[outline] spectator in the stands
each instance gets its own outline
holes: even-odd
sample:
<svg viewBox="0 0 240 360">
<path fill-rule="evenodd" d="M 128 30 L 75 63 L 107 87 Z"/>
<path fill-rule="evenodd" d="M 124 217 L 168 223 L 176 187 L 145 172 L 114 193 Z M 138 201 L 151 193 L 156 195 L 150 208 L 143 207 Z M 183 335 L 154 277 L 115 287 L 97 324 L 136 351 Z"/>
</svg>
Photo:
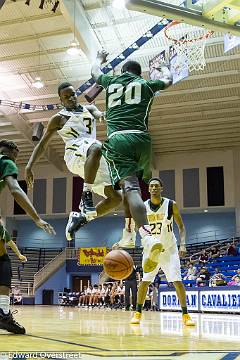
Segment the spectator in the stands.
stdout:
<svg viewBox="0 0 240 360">
<path fill-rule="evenodd" d="M 153 286 L 154 286 L 153 289 L 152 304 L 152 310 L 154 311 L 158 311 L 159 309 L 158 294 L 159 285 L 158 283 L 154 283 Z"/>
<path fill-rule="evenodd" d="M 188 268 L 185 277 L 184 275 L 184 280 L 194 280 L 196 279 L 197 269 L 193 264 L 194 263 L 189 262 L 188 264 Z"/>
<path fill-rule="evenodd" d="M 99 288 L 98 290 L 98 285 L 96 284 L 95 283 L 92 289 L 91 294 L 91 295 L 89 299 L 89 306 L 94 306 L 98 305 L 98 301 L 100 293 Z"/>
<path fill-rule="evenodd" d="M 154 282 L 155 285 L 157 282 L 158 286 L 161 284 L 161 275 L 163 275 L 163 273 L 161 269 L 160 269 L 155 277 Z"/>
<path fill-rule="evenodd" d="M 210 255 L 209 255 L 211 259 L 214 259 L 220 257 L 220 251 L 218 247 L 216 246 L 212 246 L 210 253 Z"/>
<path fill-rule="evenodd" d="M 240 241 L 237 241 L 236 244 L 237 255 L 240 256 Z"/>
<path fill-rule="evenodd" d="M 227 285 L 230 286 L 237 286 L 235 285 L 239 286 L 238 283 L 239 283 L 240 275 L 240 269 L 238 269 L 237 272 L 237 274 L 232 277 L 231 281 L 229 281 Z"/>
<path fill-rule="evenodd" d="M 22 304 L 22 297 L 23 299 L 22 294 L 20 288 L 16 285 L 13 289 L 12 291 L 13 295 L 13 304 L 16 305 Z"/>
<path fill-rule="evenodd" d="M 223 286 L 227 285 L 227 282 L 225 276 L 221 273 L 219 268 L 217 268 L 216 267 L 215 272 L 210 279 L 209 284 L 209 286 L 215 287 L 216 286 Z"/>
<path fill-rule="evenodd" d="M 89 305 L 90 298 L 92 294 L 93 287 L 90 283 L 86 291 L 85 301 L 85 305 Z"/>
<path fill-rule="evenodd" d="M 235 282 L 235 286 L 240 286 L 240 277 L 236 277 Z"/>
<path fill-rule="evenodd" d="M 85 304 L 86 297 L 87 293 L 87 285 L 86 287 L 84 284 L 83 289 L 80 293 L 79 301 L 78 305 L 79 307 Z"/>
<path fill-rule="evenodd" d="M 208 262 L 209 261 L 209 257 L 206 251 L 207 250 L 203 250 L 200 255 L 198 260 L 199 262 L 199 264 L 204 264 Z"/>
<path fill-rule="evenodd" d="M 237 256 L 237 250 L 234 239 L 233 242 L 230 244 L 229 245 L 227 248 L 227 250 L 226 255 L 229 256 Z"/>
<path fill-rule="evenodd" d="M 240 267 L 236 272 L 236 273 L 232 278 L 232 280 L 235 280 L 236 277 L 240 277 Z"/>
<path fill-rule="evenodd" d="M 207 268 L 206 267 L 202 267 L 200 270 L 199 274 L 197 276 L 196 281 L 196 285 L 201 287 L 204 286 L 208 286 L 210 277 L 210 274 Z"/>
<path fill-rule="evenodd" d="M 111 289 L 110 298 L 110 302 L 112 306 L 113 306 L 117 297 L 118 297 L 117 292 L 118 283 L 116 282 L 114 282 Z"/>
<path fill-rule="evenodd" d="M 120 302 L 122 304 L 124 303 L 125 295 L 125 287 L 121 281 L 118 287 L 117 292 L 119 296 Z"/>
</svg>

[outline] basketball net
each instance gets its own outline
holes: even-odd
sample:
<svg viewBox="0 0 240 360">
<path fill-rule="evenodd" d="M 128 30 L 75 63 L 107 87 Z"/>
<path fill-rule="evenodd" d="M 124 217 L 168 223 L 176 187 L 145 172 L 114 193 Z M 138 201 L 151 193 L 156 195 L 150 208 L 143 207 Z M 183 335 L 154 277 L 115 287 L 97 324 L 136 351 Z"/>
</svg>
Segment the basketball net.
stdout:
<svg viewBox="0 0 240 360">
<path fill-rule="evenodd" d="M 213 31 L 209 31 L 204 28 L 200 28 L 196 26 L 187 25 L 174 20 L 168 25 L 166 27 L 164 31 L 166 37 L 172 44 L 177 55 L 176 60 L 174 66 L 177 69 L 181 69 L 187 66 L 190 72 L 203 70 L 206 65 L 206 61 L 204 55 L 206 42 L 209 37 L 213 34 Z"/>
</svg>

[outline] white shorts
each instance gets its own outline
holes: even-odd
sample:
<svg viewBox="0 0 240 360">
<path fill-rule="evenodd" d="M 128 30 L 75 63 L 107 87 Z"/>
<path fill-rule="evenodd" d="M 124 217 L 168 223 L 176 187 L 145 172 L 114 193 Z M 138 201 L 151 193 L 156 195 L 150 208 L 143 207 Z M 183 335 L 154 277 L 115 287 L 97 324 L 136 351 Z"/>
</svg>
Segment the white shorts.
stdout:
<svg viewBox="0 0 240 360">
<path fill-rule="evenodd" d="M 77 150 L 65 149 L 65 154 L 64 159 L 67 166 L 71 173 L 76 174 L 84 179 L 84 166 L 87 156 L 87 152 L 90 146 L 95 143 L 101 144 L 101 142 L 91 138 L 85 138 L 73 143 L 78 145 Z M 106 198 L 104 191 L 105 186 L 111 186 L 111 181 L 108 166 L 106 161 L 104 157 L 101 157 L 100 164 L 93 187 L 92 188 L 93 192 L 102 196 Z"/>
<path fill-rule="evenodd" d="M 143 273 L 143 276 L 142 281 L 153 282 L 155 277 L 161 268 L 165 275 L 168 282 L 182 281 L 181 273 L 180 260 L 178 252 L 177 244 L 175 244 L 169 248 L 162 253 L 160 254 L 159 263 L 159 264 L 154 271 L 147 273 Z"/>
</svg>

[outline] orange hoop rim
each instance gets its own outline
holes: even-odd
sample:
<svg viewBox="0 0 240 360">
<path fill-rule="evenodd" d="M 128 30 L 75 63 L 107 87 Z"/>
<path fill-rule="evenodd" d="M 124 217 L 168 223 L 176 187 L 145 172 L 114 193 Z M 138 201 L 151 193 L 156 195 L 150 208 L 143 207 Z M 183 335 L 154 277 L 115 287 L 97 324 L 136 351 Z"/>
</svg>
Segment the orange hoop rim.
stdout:
<svg viewBox="0 0 240 360">
<path fill-rule="evenodd" d="M 176 44 L 181 44 L 192 43 L 203 40 L 207 40 L 214 32 L 215 31 L 207 30 L 209 31 L 205 34 L 203 34 L 203 35 L 190 40 L 182 39 L 176 39 L 172 37 L 168 34 L 167 33 L 168 30 L 174 26 L 181 24 L 182 24 L 182 22 L 175 20 L 174 20 L 166 26 L 164 30 L 165 37 L 169 40 L 175 43 Z"/>
</svg>

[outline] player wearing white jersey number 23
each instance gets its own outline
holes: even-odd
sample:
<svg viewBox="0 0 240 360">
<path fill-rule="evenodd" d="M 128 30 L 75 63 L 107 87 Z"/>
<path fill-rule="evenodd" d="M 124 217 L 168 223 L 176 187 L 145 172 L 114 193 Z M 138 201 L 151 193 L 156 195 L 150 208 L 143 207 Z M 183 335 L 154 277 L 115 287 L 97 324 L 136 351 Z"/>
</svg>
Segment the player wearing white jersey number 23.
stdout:
<svg viewBox="0 0 240 360">
<path fill-rule="evenodd" d="M 182 310 L 183 316 L 183 321 L 184 325 L 191 326 L 195 325 L 188 313 L 186 301 L 186 292 L 182 282 L 180 264 L 180 256 L 186 256 L 186 247 L 185 242 L 186 234 L 184 225 L 178 208 L 175 202 L 161 196 L 163 189 L 162 181 L 158 178 L 152 178 L 149 182 L 149 187 L 150 199 L 145 202 L 148 220 L 152 234 L 158 237 L 163 245 L 164 251 L 159 256 L 159 262 L 157 267 L 151 272 L 143 273 L 143 277 L 139 287 L 137 299 L 137 306 L 135 314 L 131 321 L 132 324 L 139 324 L 142 316 L 142 308 L 146 295 L 149 284 L 154 281 L 154 279 L 160 268 L 163 270 L 168 282 L 173 282 L 177 293 Z M 179 229 L 180 239 L 180 250 L 178 251 L 176 239 L 173 230 L 173 220 L 175 221 Z M 148 244 L 145 243 L 143 238 L 142 242 L 143 248 L 143 264 L 148 256 Z"/>
</svg>

